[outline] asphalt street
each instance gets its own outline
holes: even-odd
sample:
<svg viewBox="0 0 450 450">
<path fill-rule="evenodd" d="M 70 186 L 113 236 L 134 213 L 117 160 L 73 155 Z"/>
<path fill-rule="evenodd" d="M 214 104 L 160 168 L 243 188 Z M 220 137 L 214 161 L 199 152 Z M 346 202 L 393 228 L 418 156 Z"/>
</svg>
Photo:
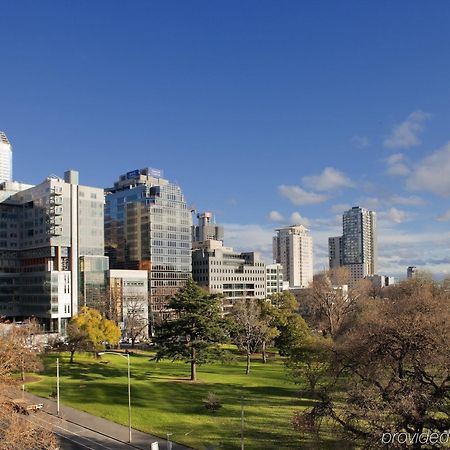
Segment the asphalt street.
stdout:
<svg viewBox="0 0 450 450">
<path fill-rule="evenodd" d="M 56 416 L 56 406 L 55 401 L 35 396 L 25 392 L 24 396 L 31 403 L 40 403 L 44 405 L 43 410 L 30 414 L 27 418 L 38 423 L 42 426 L 52 430 L 59 437 L 61 444 L 61 450 L 84 450 L 88 449 L 95 450 L 129 450 L 133 449 L 150 450 L 152 443 L 158 442 L 159 450 L 191 450 L 190 448 L 174 443 L 168 449 L 166 440 L 132 429 L 132 443 L 128 444 L 128 427 L 123 426 L 99 417 L 65 406 L 61 406 L 60 415 Z"/>
</svg>

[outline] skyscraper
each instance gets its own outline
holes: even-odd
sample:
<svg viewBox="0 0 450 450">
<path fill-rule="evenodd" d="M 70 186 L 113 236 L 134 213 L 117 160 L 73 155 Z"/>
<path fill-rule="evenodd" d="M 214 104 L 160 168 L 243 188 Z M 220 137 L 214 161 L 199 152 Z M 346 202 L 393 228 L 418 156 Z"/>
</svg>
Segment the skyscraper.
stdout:
<svg viewBox="0 0 450 450">
<path fill-rule="evenodd" d="M 283 280 L 288 281 L 291 288 L 298 287 L 304 288 L 309 286 L 313 279 L 313 245 L 312 238 L 308 229 L 302 225 L 293 226 L 277 230 L 277 235 L 273 239 L 273 255 L 275 262 L 282 264 L 283 268 Z"/>
<path fill-rule="evenodd" d="M 163 178 L 160 170 L 148 168 L 135 170 L 122 175 L 113 187 L 105 190 L 105 250 L 110 259 L 110 268 L 115 269 L 143 269 L 149 272 L 149 312 L 152 322 L 170 317 L 171 313 L 167 308 L 167 298 L 175 293 L 180 287 L 184 286 L 191 273 L 192 217 L 180 187 Z"/>
<path fill-rule="evenodd" d="M 343 215 L 343 235 L 341 241 L 338 241 L 339 238 L 329 238 L 329 250 L 330 268 L 340 267 L 339 265 L 345 266 L 349 269 L 352 281 L 376 274 L 377 268 L 377 244 L 376 221 L 376 213 L 360 207 L 356 206 L 347 211 Z M 339 252 L 336 250 L 339 245 Z"/>
<path fill-rule="evenodd" d="M 0 130 L 0 183 L 8 181 L 12 181 L 12 147 L 5 133 Z"/>
</svg>

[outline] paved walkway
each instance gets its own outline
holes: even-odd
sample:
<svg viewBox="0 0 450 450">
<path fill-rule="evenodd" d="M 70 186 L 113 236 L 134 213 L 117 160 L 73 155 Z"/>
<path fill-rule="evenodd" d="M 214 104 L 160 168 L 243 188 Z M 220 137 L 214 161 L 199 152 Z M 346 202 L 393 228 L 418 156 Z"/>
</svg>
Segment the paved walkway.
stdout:
<svg viewBox="0 0 450 450">
<path fill-rule="evenodd" d="M 117 445 L 110 445 L 99 444 L 102 448 L 133 449 L 131 448 L 150 450 L 152 442 L 159 442 L 159 450 L 192 450 L 188 447 L 175 443 L 168 447 L 166 439 L 163 439 L 132 429 L 132 443 L 128 444 L 129 432 L 129 428 L 90 414 L 64 405 L 60 405 L 60 414 L 59 419 L 56 414 L 56 401 L 36 396 L 27 392 L 16 394 L 19 399 L 22 395 L 32 403 L 40 403 L 44 404 L 43 411 L 48 414 L 37 413 L 36 418 L 40 421 L 45 421 L 55 427 L 57 431 L 62 429 L 77 436 L 85 434 L 90 431 L 117 442 Z M 87 446 L 80 443 L 83 447 Z M 94 439 L 92 436 L 88 439 Z"/>
</svg>

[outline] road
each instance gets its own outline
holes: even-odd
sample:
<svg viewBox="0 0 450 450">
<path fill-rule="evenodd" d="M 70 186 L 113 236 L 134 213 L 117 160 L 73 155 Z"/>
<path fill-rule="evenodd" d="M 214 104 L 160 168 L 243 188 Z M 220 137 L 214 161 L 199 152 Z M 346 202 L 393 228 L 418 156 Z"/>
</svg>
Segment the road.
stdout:
<svg viewBox="0 0 450 450">
<path fill-rule="evenodd" d="M 61 445 L 61 450 L 128 450 L 142 448 L 140 441 L 139 447 L 122 442 L 118 440 L 76 424 L 66 421 L 66 420 L 44 412 L 29 415 L 27 419 L 36 423 L 43 427 L 53 431 L 57 436 Z M 159 446 L 160 450 L 165 450 L 166 446 L 164 442 L 159 441 Z M 150 448 L 151 441 L 149 441 L 147 448 Z"/>
<path fill-rule="evenodd" d="M 128 445 L 128 427 L 120 425 L 102 418 L 65 406 L 61 406 L 60 416 L 56 416 L 56 406 L 55 401 L 35 396 L 26 392 L 22 394 L 32 404 L 40 403 L 44 405 L 43 410 L 30 414 L 27 418 L 54 432 L 60 440 L 62 450 L 129 450 L 133 449 L 144 450 L 149 450 L 153 442 L 159 442 L 159 450 L 167 450 L 166 440 L 132 429 L 132 443 Z M 193 450 L 185 446 L 172 442 L 171 450 Z M 11 398 L 19 398 L 17 393 Z"/>
</svg>

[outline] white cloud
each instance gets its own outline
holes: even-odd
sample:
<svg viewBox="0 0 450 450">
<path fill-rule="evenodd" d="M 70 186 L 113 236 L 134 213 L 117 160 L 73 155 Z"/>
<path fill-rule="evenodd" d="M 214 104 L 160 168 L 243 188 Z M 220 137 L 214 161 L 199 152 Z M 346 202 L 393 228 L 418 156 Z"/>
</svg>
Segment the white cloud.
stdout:
<svg viewBox="0 0 450 450">
<path fill-rule="evenodd" d="M 364 136 L 360 136 L 356 135 L 352 137 L 350 141 L 356 148 L 364 148 L 369 146 L 370 144 L 370 142 L 368 138 Z"/>
<path fill-rule="evenodd" d="M 424 122 L 430 118 L 431 114 L 418 110 L 411 113 L 406 120 L 401 123 L 394 126 L 391 133 L 384 141 L 384 146 L 391 149 L 402 148 L 408 148 L 419 145 L 421 142 L 418 135 L 424 130 Z"/>
<path fill-rule="evenodd" d="M 422 205 L 426 202 L 420 197 L 415 195 L 407 196 L 393 195 L 389 198 L 389 202 L 392 204 L 397 204 L 407 206 L 417 206 Z"/>
<path fill-rule="evenodd" d="M 305 226 L 310 226 L 310 222 L 309 219 L 302 217 L 300 213 L 296 212 L 295 212 L 291 214 L 290 219 L 290 223 L 293 224 L 297 225 L 301 224 Z"/>
<path fill-rule="evenodd" d="M 449 209 L 437 218 L 437 220 L 442 221 L 450 221 L 450 209 Z"/>
<path fill-rule="evenodd" d="M 328 199 L 328 197 L 324 195 L 312 192 L 305 191 L 305 190 L 298 186 L 292 185 L 280 185 L 278 188 L 279 193 L 283 196 L 287 198 L 295 205 L 302 205 L 322 203 Z"/>
<path fill-rule="evenodd" d="M 387 168 L 386 173 L 393 176 L 405 176 L 409 174 L 410 170 L 407 164 L 407 161 L 405 157 L 402 153 L 396 153 L 386 158 Z"/>
<path fill-rule="evenodd" d="M 420 190 L 427 191 L 446 197 L 450 197 L 450 141 L 444 147 L 432 153 L 417 164 L 413 172 L 407 181 L 407 187 L 412 190 L 418 191 Z"/>
<path fill-rule="evenodd" d="M 352 208 L 351 207 L 351 206 L 352 205 L 343 203 L 344 204 L 337 204 L 333 205 L 330 209 L 331 212 L 335 214 L 342 214 L 346 211 Z"/>
<path fill-rule="evenodd" d="M 269 220 L 273 222 L 284 222 L 285 220 L 283 216 L 277 211 L 274 210 L 269 213 Z"/>
<path fill-rule="evenodd" d="M 344 174 L 336 169 L 330 167 L 326 167 L 321 174 L 317 175 L 307 176 L 303 177 L 302 180 L 306 187 L 316 190 L 321 191 L 333 191 L 333 190 L 345 187 L 353 187 L 354 185 L 352 181 Z"/>
<path fill-rule="evenodd" d="M 386 220 L 386 221 L 395 223 L 399 224 L 407 220 L 408 216 L 406 212 L 402 210 L 398 209 L 394 207 L 390 207 L 387 211 L 380 212 L 380 220 Z"/>
<path fill-rule="evenodd" d="M 361 207 L 368 208 L 366 209 L 372 210 L 376 210 L 380 208 L 382 204 L 382 200 L 376 197 L 366 197 L 366 198 L 359 199 L 361 200 L 356 204 Z"/>
<path fill-rule="evenodd" d="M 237 251 L 244 251 L 249 252 L 254 251 L 259 252 L 266 262 L 271 263 L 273 258 L 272 251 L 272 239 L 275 234 L 274 229 L 256 224 L 224 224 L 224 245 L 232 247 Z"/>
</svg>

